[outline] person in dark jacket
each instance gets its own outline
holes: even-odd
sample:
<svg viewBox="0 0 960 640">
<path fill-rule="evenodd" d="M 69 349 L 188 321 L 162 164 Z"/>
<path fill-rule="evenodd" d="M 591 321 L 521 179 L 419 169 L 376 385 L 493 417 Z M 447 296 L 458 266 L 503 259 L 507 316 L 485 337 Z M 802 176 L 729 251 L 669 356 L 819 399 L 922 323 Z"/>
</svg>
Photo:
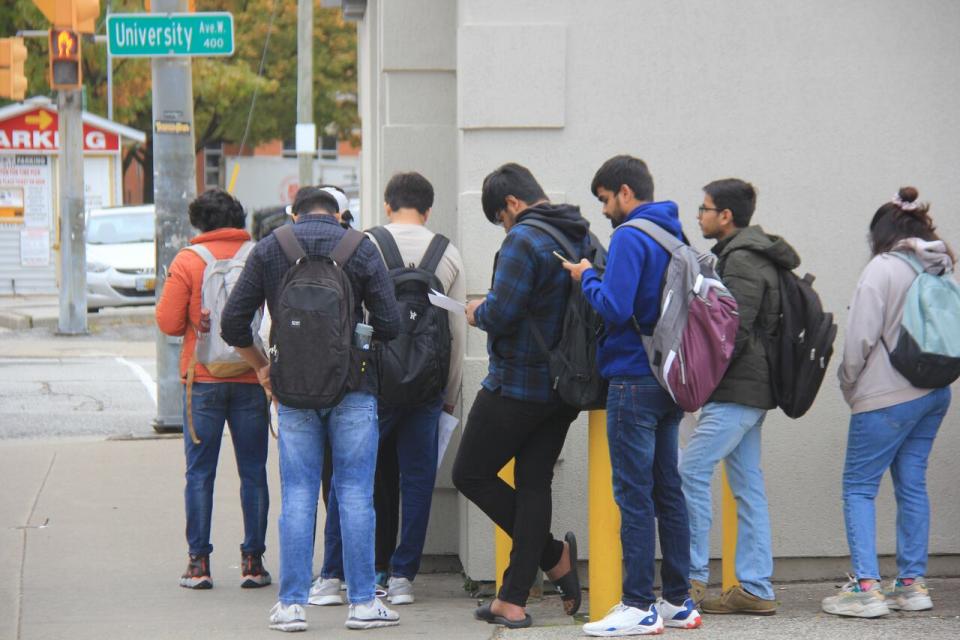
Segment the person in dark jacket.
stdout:
<svg viewBox="0 0 960 640">
<path fill-rule="evenodd" d="M 483 300 L 471 301 L 466 308 L 467 323 L 486 332 L 490 369 L 471 407 L 453 469 L 455 487 L 513 538 L 513 546 L 498 597 L 475 611 L 476 618 L 511 627 L 529 627 L 531 619 L 524 609 L 539 566 L 562 591 L 566 614 L 575 615 L 580 603 L 580 590 L 576 570 L 575 538 L 569 532 L 561 542 L 550 533 L 552 473 L 571 423 L 579 411 L 559 401 L 553 387 L 546 356 L 533 337 L 533 326 L 538 326 L 546 344 L 556 344 L 571 283 L 552 252 L 563 250 L 546 231 L 522 223 L 536 218 L 557 228 L 583 253 L 587 249 L 589 225 L 576 206 L 551 203 L 529 170 L 513 163 L 501 166 L 485 178 L 482 189 L 483 211 L 489 221 L 503 227 L 507 235 L 495 260 L 492 288 Z M 499 470 L 515 457 L 515 489 L 498 477 Z"/>
<path fill-rule="evenodd" d="M 563 266 L 581 283 L 584 296 L 603 318 L 607 332 L 598 345 L 599 373 L 610 382 L 607 401 L 607 428 L 615 498 L 621 514 L 621 542 L 624 567 L 622 601 L 603 618 L 583 625 L 584 633 L 593 636 L 624 636 L 662 633 L 664 627 L 695 628 L 701 625 L 700 615 L 689 596 L 689 531 L 677 460 L 679 425 L 683 413 L 654 376 L 637 327 L 651 333 L 660 313 L 660 289 L 670 256 L 654 239 L 639 229 L 628 227 L 614 233 L 602 278 L 587 260 Z M 646 163 L 635 157 L 620 154 L 601 165 L 590 188 L 603 205 L 603 212 L 616 228 L 628 220 L 641 219 L 653 222 L 679 239 L 683 237 L 676 202 L 654 200 L 653 180 Z M 662 599 L 654 595 L 655 557 L 657 527 L 662 553 Z"/>
<path fill-rule="evenodd" d="M 756 205 L 755 187 L 739 179 L 723 179 L 706 184 L 698 217 L 703 237 L 717 241 L 712 250 L 718 257 L 717 271 L 738 303 L 740 322 L 733 358 L 724 378 L 700 413 L 698 425 L 684 450 L 680 468 L 689 515 L 691 547 L 691 593 L 704 613 L 741 613 L 753 615 L 773 615 L 777 609 L 771 581 L 773 566 L 770 523 L 761 464 L 761 429 L 767 410 L 775 408 L 766 343 L 774 340 L 778 330 L 780 307 L 779 268 L 794 269 L 801 263 L 795 250 L 782 238 L 766 234 L 760 226 L 750 224 Z M 705 600 L 708 571 L 711 518 L 711 481 L 715 467 L 723 459 L 729 483 L 737 502 L 738 526 L 736 573 L 739 583 L 717 597 Z"/>
</svg>

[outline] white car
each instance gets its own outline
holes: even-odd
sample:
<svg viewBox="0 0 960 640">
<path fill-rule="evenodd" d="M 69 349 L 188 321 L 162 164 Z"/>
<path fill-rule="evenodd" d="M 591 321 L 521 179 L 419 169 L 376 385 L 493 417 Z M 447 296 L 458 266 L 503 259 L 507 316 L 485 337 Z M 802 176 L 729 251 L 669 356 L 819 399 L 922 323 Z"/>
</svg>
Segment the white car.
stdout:
<svg viewBox="0 0 960 640">
<path fill-rule="evenodd" d="M 87 291 L 87 304 L 89 311 L 109 306 L 146 305 L 155 304 L 156 269 L 155 244 L 155 210 L 153 205 L 143 205 L 92 210 L 88 213 L 86 229 Z"/>
</svg>

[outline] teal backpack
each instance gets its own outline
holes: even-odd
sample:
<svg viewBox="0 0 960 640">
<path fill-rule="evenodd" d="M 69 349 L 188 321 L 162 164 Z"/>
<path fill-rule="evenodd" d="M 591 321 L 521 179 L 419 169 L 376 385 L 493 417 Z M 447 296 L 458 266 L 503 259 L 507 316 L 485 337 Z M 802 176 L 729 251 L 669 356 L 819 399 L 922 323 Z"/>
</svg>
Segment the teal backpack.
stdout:
<svg viewBox="0 0 960 640">
<path fill-rule="evenodd" d="M 889 352 L 891 363 L 914 387 L 929 389 L 946 387 L 960 377 L 960 285 L 954 279 L 951 271 L 936 275 L 928 273 L 914 256 L 899 252 L 891 253 L 908 263 L 918 274 L 907 293 L 898 341 L 895 348 Z"/>
</svg>

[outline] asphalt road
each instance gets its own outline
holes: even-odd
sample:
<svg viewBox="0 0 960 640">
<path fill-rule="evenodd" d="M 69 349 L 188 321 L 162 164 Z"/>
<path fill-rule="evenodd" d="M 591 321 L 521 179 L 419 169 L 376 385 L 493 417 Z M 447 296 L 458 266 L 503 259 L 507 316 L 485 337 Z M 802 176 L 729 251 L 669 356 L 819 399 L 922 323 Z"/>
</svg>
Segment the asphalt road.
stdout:
<svg viewBox="0 0 960 640">
<path fill-rule="evenodd" d="M 153 328 L 149 326 L 111 327 L 90 336 L 74 337 L 58 336 L 46 329 L 0 333 L 0 439 L 38 438 L 68 436 L 120 436 L 147 437 L 155 435 L 151 424 L 155 415 L 156 367 Z"/>
</svg>

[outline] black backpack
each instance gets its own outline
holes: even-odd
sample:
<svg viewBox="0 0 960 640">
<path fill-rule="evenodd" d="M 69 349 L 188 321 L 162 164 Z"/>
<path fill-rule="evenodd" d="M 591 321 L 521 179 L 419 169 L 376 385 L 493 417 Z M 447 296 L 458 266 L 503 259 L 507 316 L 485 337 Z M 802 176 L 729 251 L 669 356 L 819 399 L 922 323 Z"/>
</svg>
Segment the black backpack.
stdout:
<svg viewBox="0 0 960 640">
<path fill-rule="evenodd" d="M 342 267 L 353 254 L 364 238 L 363 233 L 348 229 L 329 255 L 316 258 L 308 256 L 294 234 L 292 225 L 284 225 L 272 232 L 287 258 L 292 264 L 283 277 L 272 320 L 270 356 L 270 378 L 273 393 L 283 405 L 303 409 L 325 409 L 337 406 L 347 392 L 356 389 L 358 370 L 367 368 L 362 355 L 352 348 L 354 328 L 354 293 L 349 279 Z"/>
<path fill-rule="evenodd" d="M 580 284 L 572 281 L 562 321 L 560 338 L 554 346 L 547 345 L 539 328 L 532 323 L 533 335 L 539 346 L 548 356 L 548 365 L 554 389 L 564 403 L 582 410 L 602 409 L 606 405 L 608 382 L 600 376 L 597 361 L 597 347 L 599 338 L 603 332 L 603 322 L 601 317 L 583 295 Z M 558 244 L 569 259 L 577 261 L 582 258 L 589 259 L 600 272 L 603 268 L 606 260 L 606 251 L 595 236 L 590 232 L 590 249 L 583 256 L 560 230 L 546 222 L 535 219 L 527 219 L 519 223 L 545 231 Z"/>
<path fill-rule="evenodd" d="M 815 277 L 807 273 L 802 279 L 789 270 L 778 266 L 781 300 L 779 333 L 775 341 L 766 345 L 770 363 L 772 387 L 776 402 L 786 415 L 792 418 L 798 418 L 805 414 L 812 405 L 820 388 L 833 351 L 833 345 L 837 332 L 837 326 L 833 320 L 833 314 L 824 311 L 820 298 L 812 286 Z"/>
<path fill-rule="evenodd" d="M 405 407 L 418 406 L 434 400 L 443 392 L 447 383 L 450 364 L 452 339 L 447 311 L 431 304 L 427 296 L 432 288 L 440 293 L 446 293 L 435 273 L 450 240 L 439 233 L 434 236 L 418 266 L 404 264 L 397 244 L 391 233 L 382 226 L 366 231 L 377 241 L 393 282 L 400 312 L 401 324 L 399 335 L 384 345 L 380 353 L 381 382 L 379 400 L 385 406 Z"/>
</svg>

